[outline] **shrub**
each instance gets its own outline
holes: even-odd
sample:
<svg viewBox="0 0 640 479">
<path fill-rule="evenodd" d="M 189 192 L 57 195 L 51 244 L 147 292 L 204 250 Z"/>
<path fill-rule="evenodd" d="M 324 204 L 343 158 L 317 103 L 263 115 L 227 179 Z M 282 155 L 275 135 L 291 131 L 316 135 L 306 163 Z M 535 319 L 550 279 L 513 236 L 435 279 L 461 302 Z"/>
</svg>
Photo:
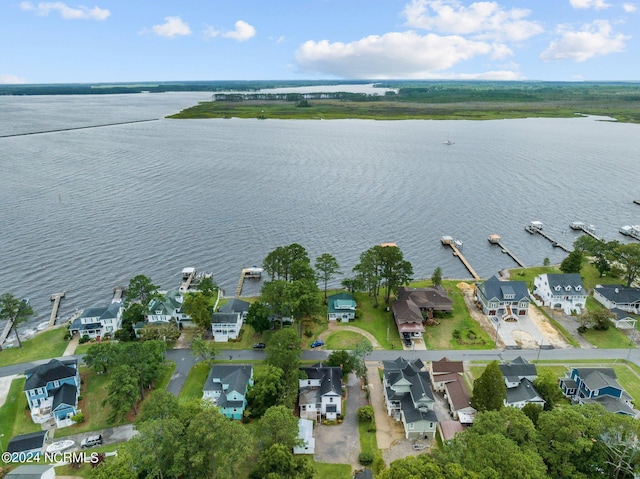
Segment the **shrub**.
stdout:
<svg viewBox="0 0 640 479">
<path fill-rule="evenodd" d="M 453 338 L 459 341 L 461 339 L 462 335 L 461 331 L 459 329 L 455 329 L 452 334 Z"/>
<path fill-rule="evenodd" d="M 374 417 L 374 412 L 373 407 L 369 405 L 369 406 L 360 407 L 357 411 L 358 420 L 361 422 L 370 421 L 372 421 Z"/>
<path fill-rule="evenodd" d="M 313 335 L 313 331 L 309 330 L 305 330 L 304 333 L 304 335 L 308 338 L 312 337 Z"/>
<path fill-rule="evenodd" d="M 368 452 L 361 452 L 358 458 L 361 465 L 366 466 L 370 465 L 372 464 L 374 459 L 373 454 L 372 454 Z"/>
<path fill-rule="evenodd" d="M 79 344 L 83 344 L 90 341 L 90 340 L 89 336 L 85 334 L 79 340 Z"/>
<path fill-rule="evenodd" d="M 71 417 L 71 420 L 75 422 L 76 423 L 82 423 L 85 421 L 85 417 L 83 413 L 79 413 Z"/>
</svg>

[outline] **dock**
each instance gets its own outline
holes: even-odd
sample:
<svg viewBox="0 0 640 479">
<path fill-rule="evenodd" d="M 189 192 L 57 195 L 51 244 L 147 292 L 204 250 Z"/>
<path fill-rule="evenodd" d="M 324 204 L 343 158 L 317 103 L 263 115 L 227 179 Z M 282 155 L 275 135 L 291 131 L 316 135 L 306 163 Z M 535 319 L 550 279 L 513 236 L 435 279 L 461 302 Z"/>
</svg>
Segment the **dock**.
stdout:
<svg viewBox="0 0 640 479">
<path fill-rule="evenodd" d="M 529 225 L 525 226 L 525 230 L 531 234 L 537 233 L 551 242 L 553 247 L 557 247 L 567 252 L 571 252 L 572 250 L 561 244 L 548 235 L 542 228 L 543 224 L 538 221 L 532 221 Z"/>
<path fill-rule="evenodd" d="M 111 302 L 114 303 L 121 303 L 123 299 L 124 294 L 126 290 L 126 288 L 121 286 L 122 287 L 118 287 L 114 288 L 114 295 Z"/>
<path fill-rule="evenodd" d="M 640 200 L 634 200 L 633 203 L 640 205 Z"/>
<path fill-rule="evenodd" d="M 624 235 L 635 239 L 640 241 L 640 225 L 624 225 L 624 226 L 620 228 L 619 232 Z"/>
<path fill-rule="evenodd" d="M 579 230 L 599 241 L 604 242 L 606 241 L 604 239 L 596 235 L 596 230 L 595 226 L 591 225 L 586 226 L 583 222 L 575 221 L 570 224 L 570 228 L 574 230 Z"/>
<path fill-rule="evenodd" d="M 52 310 L 48 324 L 48 328 L 54 326 L 56 320 L 59 307 L 61 301 L 65 296 L 65 291 L 60 293 L 56 293 L 52 294 L 50 300 L 53 301 L 53 305 Z"/>
<path fill-rule="evenodd" d="M 11 330 L 13 325 L 13 321 L 8 321 L 7 320 L 6 325 L 0 337 L 0 348 L 5 341 Z"/>
<path fill-rule="evenodd" d="M 463 255 L 458 248 L 458 245 L 462 245 L 462 242 L 458 240 L 454 240 L 451 236 L 442 236 L 441 239 L 441 243 L 445 246 L 451 247 L 453 251 L 453 255 L 458 257 L 470 273 L 475 280 L 480 280 L 481 278 L 475 271 L 470 264 Z"/>
<path fill-rule="evenodd" d="M 498 245 L 501 249 L 502 253 L 509 255 L 520 267 L 525 268 L 527 267 L 502 243 L 500 235 L 493 234 L 488 237 L 488 241 L 492 244 Z"/>
<path fill-rule="evenodd" d="M 245 279 L 260 279 L 262 276 L 263 269 L 261 268 L 254 267 L 248 268 L 242 268 L 238 284 L 235 295 L 236 298 L 240 297 L 244 283 Z"/>
<path fill-rule="evenodd" d="M 184 293 L 188 291 L 190 287 L 192 282 L 196 276 L 196 272 L 195 268 L 191 267 L 185 267 L 182 271 L 182 280 L 180 288 L 179 287 L 180 292 Z"/>
</svg>

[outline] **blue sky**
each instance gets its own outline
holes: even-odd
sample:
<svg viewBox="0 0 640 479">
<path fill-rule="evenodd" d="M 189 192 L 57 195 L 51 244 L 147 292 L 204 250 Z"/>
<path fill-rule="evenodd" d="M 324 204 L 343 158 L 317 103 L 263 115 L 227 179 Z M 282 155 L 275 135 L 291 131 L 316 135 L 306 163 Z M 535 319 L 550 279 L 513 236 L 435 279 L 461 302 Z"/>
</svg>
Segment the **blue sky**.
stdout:
<svg viewBox="0 0 640 479">
<path fill-rule="evenodd" d="M 465 79 L 575 81 L 640 81 L 640 0 L 508 0 L 488 1 L 438 0 L 79 0 L 44 2 L 3 0 L 0 4 L 0 83 L 57 83 L 228 80 L 329 79 Z"/>
</svg>

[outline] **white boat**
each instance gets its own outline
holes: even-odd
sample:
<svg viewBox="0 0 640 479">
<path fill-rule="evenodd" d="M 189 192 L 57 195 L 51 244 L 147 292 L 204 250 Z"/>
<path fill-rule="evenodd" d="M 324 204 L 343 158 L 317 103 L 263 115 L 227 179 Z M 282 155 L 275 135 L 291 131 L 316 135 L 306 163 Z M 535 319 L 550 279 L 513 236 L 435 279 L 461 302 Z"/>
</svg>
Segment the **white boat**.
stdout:
<svg viewBox="0 0 640 479">
<path fill-rule="evenodd" d="M 452 145 L 455 143 L 453 142 L 449 139 L 445 141 L 444 140 L 443 144 L 448 145 Z"/>
<path fill-rule="evenodd" d="M 46 447 L 46 452 L 51 453 L 60 452 L 72 448 L 76 443 L 72 440 L 62 440 L 53 443 Z"/>
</svg>

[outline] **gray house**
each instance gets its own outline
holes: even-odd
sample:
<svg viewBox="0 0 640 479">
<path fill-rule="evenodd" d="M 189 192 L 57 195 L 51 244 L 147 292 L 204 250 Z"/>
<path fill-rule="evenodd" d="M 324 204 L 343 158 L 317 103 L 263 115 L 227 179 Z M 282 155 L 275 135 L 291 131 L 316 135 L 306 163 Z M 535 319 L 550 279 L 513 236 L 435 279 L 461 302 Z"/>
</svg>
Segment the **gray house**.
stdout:
<svg viewBox="0 0 640 479">
<path fill-rule="evenodd" d="M 525 281 L 501 281 L 494 275 L 485 282 L 476 284 L 476 300 L 485 315 L 505 320 L 517 320 L 519 316 L 527 316 L 530 302 L 529 293 Z"/>
</svg>

